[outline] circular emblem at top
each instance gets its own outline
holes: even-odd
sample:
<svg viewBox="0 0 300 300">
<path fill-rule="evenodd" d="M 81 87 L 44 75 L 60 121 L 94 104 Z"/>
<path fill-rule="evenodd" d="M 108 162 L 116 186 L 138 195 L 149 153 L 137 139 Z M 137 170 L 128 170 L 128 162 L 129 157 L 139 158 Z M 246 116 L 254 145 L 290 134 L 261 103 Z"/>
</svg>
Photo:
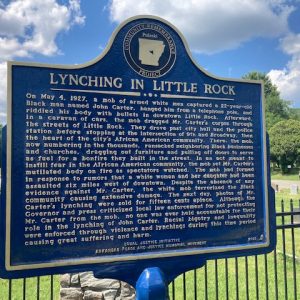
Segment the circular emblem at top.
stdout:
<svg viewBox="0 0 300 300">
<path fill-rule="evenodd" d="M 150 22 L 141 22 L 130 29 L 127 33 L 124 40 L 123 47 L 124 55 L 127 62 L 131 68 L 143 77 L 154 78 L 160 77 L 164 75 L 173 67 L 176 57 L 176 47 L 173 38 L 167 31 L 167 30 L 156 23 Z"/>
</svg>

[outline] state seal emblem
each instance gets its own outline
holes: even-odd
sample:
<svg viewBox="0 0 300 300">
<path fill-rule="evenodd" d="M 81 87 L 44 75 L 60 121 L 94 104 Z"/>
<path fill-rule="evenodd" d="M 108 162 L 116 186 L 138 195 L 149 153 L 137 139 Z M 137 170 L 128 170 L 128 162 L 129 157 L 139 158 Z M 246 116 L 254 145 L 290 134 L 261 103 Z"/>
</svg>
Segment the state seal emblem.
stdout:
<svg viewBox="0 0 300 300">
<path fill-rule="evenodd" d="M 176 47 L 173 39 L 166 29 L 158 24 L 150 22 L 150 23 L 143 22 L 132 27 L 127 33 L 124 39 L 123 48 L 125 58 L 130 67 L 141 76 L 149 78 L 157 78 L 166 74 L 174 65 L 176 58 Z"/>
</svg>

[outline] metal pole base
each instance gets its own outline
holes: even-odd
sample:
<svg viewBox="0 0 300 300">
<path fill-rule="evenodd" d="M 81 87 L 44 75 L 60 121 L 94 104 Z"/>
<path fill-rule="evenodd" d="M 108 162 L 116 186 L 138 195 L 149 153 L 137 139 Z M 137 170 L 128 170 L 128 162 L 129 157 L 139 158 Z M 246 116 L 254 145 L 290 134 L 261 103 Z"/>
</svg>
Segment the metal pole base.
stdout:
<svg viewBox="0 0 300 300">
<path fill-rule="evenodd" d="M 154 267 L 152 268 L 148 268 L 143 271 L 140 276 L 136 284 L 136 300 L 169 300 L 168 291 L 168 285 L 166 281 L 163 273 L 160 268 Z"/>
</svg>

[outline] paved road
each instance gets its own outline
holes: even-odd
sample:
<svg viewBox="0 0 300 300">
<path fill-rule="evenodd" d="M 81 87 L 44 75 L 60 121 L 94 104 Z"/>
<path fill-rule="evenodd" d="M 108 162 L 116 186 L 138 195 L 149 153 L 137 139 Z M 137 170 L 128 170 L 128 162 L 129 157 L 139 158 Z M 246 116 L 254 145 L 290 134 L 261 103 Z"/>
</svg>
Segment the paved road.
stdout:
<svg viewBox="0 0 300 300">
<path fill-rule="evenodd" d="M 284 189 L 291 189 L 289 188 L 293 185 L 297 185 L 299 190 L 300 190 L 300 180 L 293 181 L 289 180 L 271 180 L 272 186 L 275 188 L 276 185 L 278 185 L 279 190 Z"/>
</svg>

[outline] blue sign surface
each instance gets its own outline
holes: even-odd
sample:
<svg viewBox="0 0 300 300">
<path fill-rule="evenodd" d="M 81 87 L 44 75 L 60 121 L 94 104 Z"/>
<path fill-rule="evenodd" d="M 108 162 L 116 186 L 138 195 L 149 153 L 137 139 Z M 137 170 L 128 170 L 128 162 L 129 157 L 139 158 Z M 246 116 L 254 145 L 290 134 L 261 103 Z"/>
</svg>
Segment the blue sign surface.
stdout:
<svg viewBox="0 0 300 300">
<path fill-rule="evenodd" d="M 205 259 L 264 253 L 273 249 L 275 241 L 273 193 L 269 183 L 262 82 L 216 78 L 204 71 L 193 61 L 183 38 L 174 27 L 165 21 L 155 17 L 146 16 L 129 19 L 117 29 L 104 53 L 97 59 L 85 65 L 71 66 L 59 66 L 12 62 L 8 63 L 9 89 L 9 105 L 7 131 L 7 146 L 5 150 L 1 207 L 0 276 L 15 277 L 92 269 L 102 276 L 134 280 L 145 267 L 158 266 L 165 270 L 169 280 L 180 272 L 203 264 Z M 180 266 L 174 270 L 174 263 Z"/>
</svg>

